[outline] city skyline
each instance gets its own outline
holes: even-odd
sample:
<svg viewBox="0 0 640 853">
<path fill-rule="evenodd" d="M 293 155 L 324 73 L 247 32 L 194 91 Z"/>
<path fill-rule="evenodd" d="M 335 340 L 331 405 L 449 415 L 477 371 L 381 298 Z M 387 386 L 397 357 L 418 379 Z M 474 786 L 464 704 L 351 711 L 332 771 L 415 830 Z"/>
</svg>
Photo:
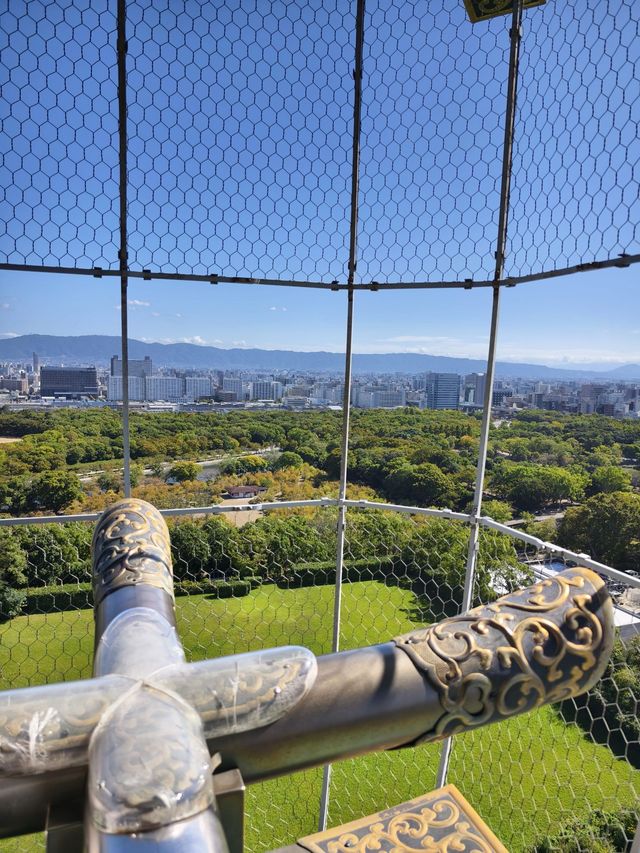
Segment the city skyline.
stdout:
<svg viewBox="0 0 640 853">
<path fill-rule="evenodd" d="M 224 348 L 250 348 L 340 352 L 344 350 L 345 295 L 322 291 L 245 285 L 208 285 L 131 280 L 129 287 L 129 336 L 147 342 L 204 344 Z M 498 360 L 599 369 L 640 361 L 640 299 L 633 270 L 607 270 L 525 285 L 503 291 L 501 322 L 498 339 Z M 354 353 L 418 353 L 474 358 L 486 358 L 491 290 L 481 288 L 471 291 L 413 291 L 357 294 L 355 306 Z M 1 272 L 0 277 L 0 338 L 29 334 L 120 334 L 119 285 L 116 279 L 88 280 L 73 276 Z"/>
</svg>

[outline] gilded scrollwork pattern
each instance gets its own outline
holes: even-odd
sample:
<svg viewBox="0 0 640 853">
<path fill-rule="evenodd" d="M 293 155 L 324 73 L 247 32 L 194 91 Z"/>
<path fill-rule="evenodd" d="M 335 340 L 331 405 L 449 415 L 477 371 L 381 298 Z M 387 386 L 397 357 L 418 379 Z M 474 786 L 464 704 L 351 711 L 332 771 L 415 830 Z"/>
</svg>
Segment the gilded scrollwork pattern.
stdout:
<svg viewBox="0 0 640 853">
<path fill-rule="evenodd" d="M 465 0 L 465 5 L 472 23 L 501 15 L 511 14 L 513 6 L 512 0 Z M 543 5 L 546 0 L 524 0 L 523 6 L 525 9 Z"/>
<path fill-rule="evenodd" d="M 507 851 L 452 784 L 424 796 L 352 823 L 301 839 L 298 844 L 312 853 L 399 853 L 403 851 L 419 850 L 431 853 L 507 853 Z"/>
<path fill-rule="evenodd" d="M 408 654 L 438 693 L 442 713 L 420 740 L 435 740 L 576 695 L 589 689 L 601 675 L 613 645 L 613 610 L 603 582 L 594 572 L 579 567 L 566 571 L 462 615 L 396 638 L 395 644 Z"/>
<path fill-rule="evenodd" d="M 163 590 L 173 597 L 173 581 L 169 532 L 163 517 L 155 507 L 148 503 L 137 499 L 127 499 L 118 502 L 104 512 L 97 523 L 92 542 L 94 599 L 96 607 L 111 592 L 122 587 L 145 583 Z"/>
</svg>

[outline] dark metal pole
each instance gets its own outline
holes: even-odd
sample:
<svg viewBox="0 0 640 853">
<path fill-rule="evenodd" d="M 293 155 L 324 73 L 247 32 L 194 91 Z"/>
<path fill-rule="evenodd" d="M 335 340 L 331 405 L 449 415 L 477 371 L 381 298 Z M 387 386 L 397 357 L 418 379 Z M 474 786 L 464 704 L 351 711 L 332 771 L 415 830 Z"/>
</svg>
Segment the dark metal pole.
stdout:
<svg viewBox="0 0 640 853">
<path fill-rule="evenodd" d="M 468 610 L 472 603 L 479 543 L 480 526 L 478 520 L 481 510 L 490 427 L 500 303 L 500 282 L 503 277 L 507 237 L 514 133 L 515 125 L 517 88 L 522 22 L 523 0 L 513 0 L 513 8 L 510 35 L 510 50 L 501 183 L 496 255 L 490 333 L 480 438 L 468 549 L 467 562 L 461 612 Z M 446 784 L 452 744 L 448 738 L 442 745 L 441 761 L 438 769 L 437 784 L 440 787 Z"/>
<path fill-rule="evenodd" d="M 156 673 L 185 663 L 185 655 L 175 628 L 173 579 L 169 533 L 163 517 L 151 504 L 129 499 L 116 504 L 103 513 L 95 529 L 92 543 L 94 607 L 96 626 L 94 677 L 120 675 L 130 679 L 130 685 L 101 717 L 90 739 L 84 848 L 91 853 L 123 853 L 147 847 L 168 851 L 202 851 L 206 853 L 225 853 L 228 849 L 217 813 L 208 752 L 200 717 L 193 707 L 173 692 L 147 682 Z M 148 768 L 153 765 L 157 770 L 151 775 Z"/>
<path fill-rule="evenodd" d="M 358 200 L 362 97 L 365 0 L 357 0 L 356 23 L 352 157 L 349 252 L 348 265 L 347 317 L 343 399 L 343 412 L 339 490 L 339 502 L 346 500 L 351 398 L 354 285 L 357 260 Z M 332 651 L 337 653 L 340 643 L 341 605 L 345 533 L 347 508 L 341 502 L 338 509 L 336 552 L 336 573 L 333 622 Z M 331 767 L 328 763 L 324 768 L 319 813 L 319 832 L 327 828 Z"/>
<path fill-rule="evenodd" d="M 121 324 L 122 392 L 122 414 L 124 469 L 124 489 L 125 497 L 131 496 L 130 464 L 129 396 L 128 335 L 128 260 L 127 215 L 127 85 L 126 59 L 127 53 L 126 24 L 126 0 L 117 0 L 117 58 L 118 80 L 118 126 L 119 148 L 119 232 L 120 236 L 119 249 Z"/>
</svg>

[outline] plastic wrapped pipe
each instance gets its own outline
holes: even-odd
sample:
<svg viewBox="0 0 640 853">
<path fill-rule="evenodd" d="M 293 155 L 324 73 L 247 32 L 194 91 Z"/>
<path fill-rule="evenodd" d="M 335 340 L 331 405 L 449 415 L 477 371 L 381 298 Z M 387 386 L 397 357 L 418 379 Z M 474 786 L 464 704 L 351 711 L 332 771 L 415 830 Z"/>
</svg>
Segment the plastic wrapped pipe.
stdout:
<svg viewBox="0 0 640 853">
<path fill-rule="evenodd" d="M 287 715 L 312 687 L 317 674 L 317 660 L 311 652 L 301 647 L 284 647 L 191 664 L 179 663 L 162 664 L 156 671 L 142 676 L 140 658 L 151 656 L 143 644 L 130 656 L 127 675 L 106 675 L 90 680 L 0 692 L 0 778 L 37 774 L 62 768 L 86 766 L 89 741 L 99 722 L 103 727 L 118 704 L 139 690 L 151 691 L 150 695 L 178 698 L 184 708 L 196 711 L 206 738 L 218 738 L 267 726 Z M 103 649 L 103 663 L 119 660 L 122 650 L 118 643 Z M 127 610 L 122 619 L 134 624 L 139 615 Z M 153 721 L 154 712 L 149 711 L 148 721 Z M 172 647 L 178 660 L 177 647 Z"/>
</svg>

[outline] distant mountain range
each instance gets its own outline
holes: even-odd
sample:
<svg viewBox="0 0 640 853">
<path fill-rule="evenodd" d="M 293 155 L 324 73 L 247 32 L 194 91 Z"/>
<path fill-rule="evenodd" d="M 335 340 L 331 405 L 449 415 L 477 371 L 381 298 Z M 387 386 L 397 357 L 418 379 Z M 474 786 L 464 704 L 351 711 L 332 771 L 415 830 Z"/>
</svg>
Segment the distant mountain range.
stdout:
<svg viewBox="0 0 640 853">
<path fill-rule="evenodd" d="M 166 344 L 145 342 L 131 338 L 129 342 L 129 358 L 138 359 L 149 355 L 157 367 L 282 370 L 337 373 L 342 371 L 344 364 L 344 354 L 332 352 L 302 352 L 290 350 L 238 349 L 227 349 L 183 343 Z M 0 340 L 0 360 L 30 361 L 35 351 L 44 363 L 87 364 L 107 362 L 113 354 L 120 354 L 120 339 L 115 336 L 98 335 L 62 336 L 29 334 Z M 353 358 L 353 370 L 357 373 L 389 374 L 393 373 L 414 374 L 429 371 L 453 372 L 461 374 L 485 371 L 484 360 L 409 353 L 388 353 L 384 354 L 355 354 Z M 640 380 L 640 365 L 628 364 L 606 371 L 563 368 L 526 363 L 497 362 L 496 375 L 502 378 L 513 377 L 550 380 L 577 379 Z"/>
</svg>

